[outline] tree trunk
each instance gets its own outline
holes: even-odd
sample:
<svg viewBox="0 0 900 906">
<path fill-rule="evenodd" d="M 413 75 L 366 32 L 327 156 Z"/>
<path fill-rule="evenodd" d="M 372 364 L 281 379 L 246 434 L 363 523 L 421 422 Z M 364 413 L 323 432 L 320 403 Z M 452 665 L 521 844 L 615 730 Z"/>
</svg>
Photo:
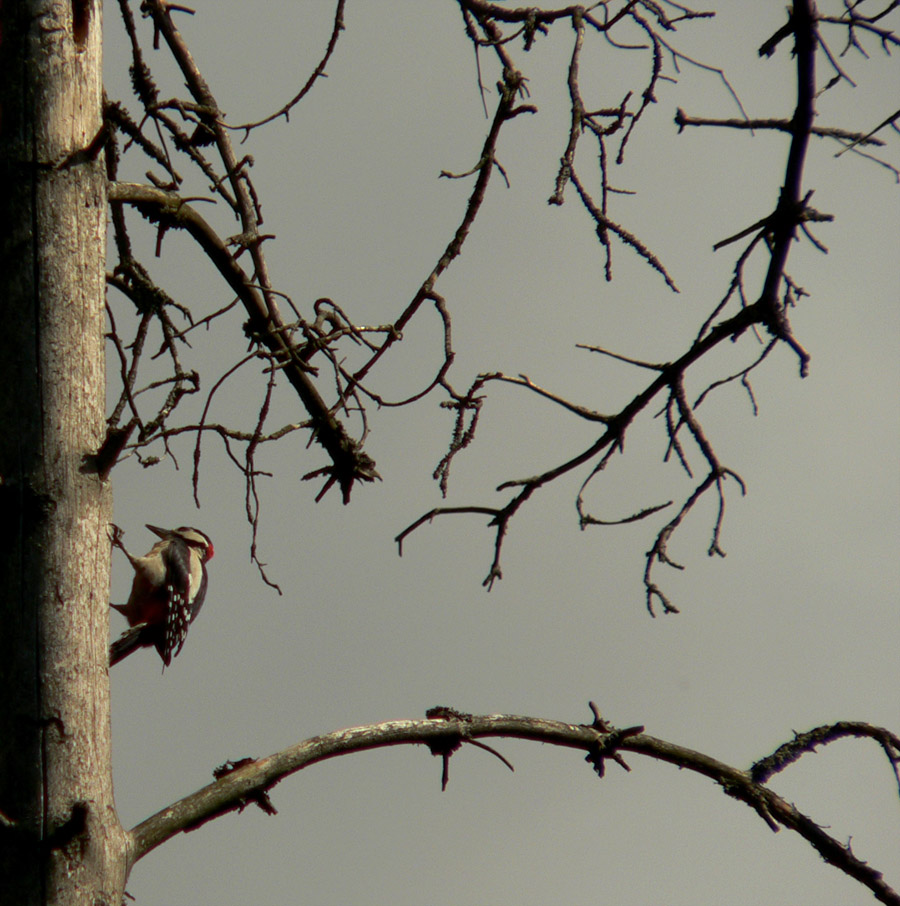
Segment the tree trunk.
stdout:
<svg viewBox="0 0 900 906">
<path fill-rule="evenodd" d="M 110 488 L 85 466 L 85 456 L 97 450 L 103 437 L 105 402 L 104 313 L 106 187 L 101 138 L 101 0 L 0 0 L 0 363 L 0 785 L 0 903 L 120 905 L 125 881 L 125 837 L 113 806 L 109 732 L 108 621 Z"/>
</svg>

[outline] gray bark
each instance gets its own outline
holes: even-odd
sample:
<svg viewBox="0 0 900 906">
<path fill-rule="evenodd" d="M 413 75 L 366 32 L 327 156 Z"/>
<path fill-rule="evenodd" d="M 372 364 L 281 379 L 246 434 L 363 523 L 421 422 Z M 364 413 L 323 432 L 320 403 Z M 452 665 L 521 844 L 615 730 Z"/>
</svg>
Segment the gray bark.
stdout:
<svg viewBox="0 0 900 906">
<path fill-rule="evenodd" d="M 120 904 L 124 887 L 126 840 L 113 806 L 109 731 L 108 620 L 110 488 L 85 465 L 85 457 L 96 451 L 103 437 L 105 401 L 104 316 L 106 185 L 101 139 L 101 0 L 3 0 L 0 10 L 0 408 L 0 786 L 0 903 Z"/>
</svg>

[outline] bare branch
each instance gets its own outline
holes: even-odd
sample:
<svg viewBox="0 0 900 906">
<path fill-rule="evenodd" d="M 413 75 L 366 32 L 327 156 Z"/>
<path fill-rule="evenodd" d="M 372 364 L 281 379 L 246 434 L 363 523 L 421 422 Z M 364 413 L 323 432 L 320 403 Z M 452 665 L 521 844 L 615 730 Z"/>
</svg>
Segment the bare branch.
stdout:
<svg viewBox="0 0 900 906">
<path fill-rule="evenodd" d="M 309 377 L 309 369 L 299 349 L 286 338 L 286 326 L 276 306 L 267 304 L 264 296 L 254 285 L 222 240 L 194 208 L 184 203 L 178 195 L 148 186 L 117 182 L 110 187 L 110 200 L 131 203 L 148 217 L 188 231 L 197 242 L 244 305 L 249 315 L 255 339 L 266 346 L 280 365 L 309 413 L 317 442 L 325 448 L 332 460 L 332 466 L 327 469 L 328 486 L 335 481 L 339 483 L 345 503 L 349 500 L 350 492 L 355 481 L 372 481 L 379 477 L 374 462 L 347 433 L 343 425 L 333 415 Z"/>
<path fill-rule="evenodd" d="M 674 120 L 680 131 L 687 127 L 721 127 L 752 131 L 761 130 L 773 130 L 792 133 L 793 126 L 790 120 L 772 118 L 768 119 L 743 119 L 739 118 L 721 119 L 689 116 L 679 107 Z M 868 145 L 883 146 L 887 143 L 874 137 L 876 131 L 892 120 L 888 120 L 867 135 L 835 127 L 813 127 L 811 134 L 817 137 L 830 138 L 841 141 L 851 142 L 855 145 Z M 893 116 L 896 120 L 900 113 Z"/>
<path fill-rule="evenodd" d="M 610 421 L 610 417 L 573 403 L 539 386 L 524 374 L 514 377 L 497 372 L 479 375 L 479 379 L 482 384 L 495 380 L 526 387 L 541 397 L 548 399 L 585 420 L 606 423 Z"/>
<path fill-rule="evenodd" d="M 616 449 L 621 449 L 628 428 L 633 420 L 661 392 L 680 379 L 690 366 L 723 341 L 736 339 L 750 326 L 759 321 L 762 315 L 758 302 L 717 325 L 696 341 L 682 356 L 666 366 L 654 380 L 616 415 L 603 417 L 608 429 L 589 447 L 563 463 L 534 476 L 506 481 L 498 486 L 497 491 L 513 488 L 521 489 L 501 508 L 467 507 L 441 508 L 431 511 L 403 531 L 403 537 L 437 515 L 459 512 L 482 512 L 495 516 L 489 524 L 496 527 L 493 563 L 483 584 L 490 590 L 495 580 L 502 578 L 500 555 L 508 526 L 512 518 L 536 490 L 596 458 L 600 454 L 606 453 L 594 466 L 583 487 L 604 468 L 610 454 Z M 480 377 L 470 390 L 470 394 L 483 385 L 489 376 Z M 674 565 L 666 558 L 663 544 L 661 561 Z M 678 612 L 666 602 L 666 612 Z"/>
<path fill-rule="evenodd" d="M 794 739 L 781 745 L 770 755 L 756 762 L 751 769 L 751 775 L 756 782 L 765 783 L 772 777 L 800 759 L 804 754 L 815 751 L 817 747 L 848 737 L 873 739 L 881 746 L 891 766 L 900 791 L 900 737 L 883 728 L 860 722 L 841 721 L 834 724 L 821 726 L 801 734 L 796 734 Z"/>
<path fill-rule="evenodd" d="M 881 902 L 900 904 L 900 896 L 885 883 L 881 873 L 853 855 L 849 847 L 832 838 L 817 824 L 752 776 L 751 772 L 735 768 L 702 753 L 643 733 L 643 727 L 615 728 L 601 718 L 593 704 L 594 721 L 587 725 L 511 715 L 473 715 L 442 708 L 438 717 L 424 720 L 398 720 L 346 729 L 305 740 L 269 756 L 257 759 L 243 759 L 218 774 L 217 781 L 155 813 L 130 831 L 130 869 L 137 861 L 178 833 L 193 830 L 226 813 L 241 809 L 249 802 L 265 800 L 276 783 L 308 766 L 339 756 L 391 746 L 425 744 L 432 752 L 455 751 L 459 744 L 489 738 L 520 739 L 585 751 L 587 760 L 602 776 L 602 761 L 608 757 L 621 762 L 622 753 L 640 754 L 710 778 L 729 796 L 752 807 L 774 831 L 784 826 L 798 833 L 830 863 L 869 888 Z M 896 742 L 896 736 L 874 726 L 868 735 Z"/>
<path fill-rule="evenodd" d="M 472 513 L 490 516 L 493 522 L 500 514 L 501 510 L 475 506 L 463 506 L 461 507 L 443 507 L 435 508 L 420 517 L 401 532 L 394 539 L 398 546 L 398 552 L 401 557 L 403 553 L 403 543 L 406 537 L 426 522 L 430 522 L 438 515 Z"/>
<path fill-rule="evenodd" d="M 658 259 L 638 238 L 610 219 L 601 211 L 585 188 L 578 176 L 573 169 L 569 176 L 585 206 L 596 222 L 598 235 L 602 243 L 608 247 L 608 239 L 604 240 L 608 232 L 612 232 L 641 256 L 662 276 L 665 282 L 673 292 L 680 292 L 663 264 Z M 611 279 L 611 270 L 607 270 L 607 279 Z"/>
<path fill-rule="evenodd" d="M 333 27 L 326 50 L 322 58 L 300 91 L 277 111 L 259 120 L 249 123 L 237 125 L 222 124 L 228 129 L 245 132 L 244 142 L 252 130 L 268 123 L 283 116 L 286 121 L 290 121 L 290 111 L 307 95 L 319 78 L 327 77 L 325 69 L 336 47 L 340 33 L 345 29 L 343 17 L 346 0 L 337 0 Z"/>
<path fill-rule="evenodd" d="M 393 332 L 366 363 L 353 374 L 351 387 L 362 380 L 376 363 L 401 335 L 404 328 L 426 300 L 434 299 L 434 287 L 438 279 L 460 252 L 484 200 L 496 160 L 496 147 L 502 125 L 522 112 L 534 113 L 536 108 L 529 105 L 516 106 L 516 100 L 524 85 L 524 77 L 517 71 L 510 69 L 503 72 L 503 82 L 499 84 L 500 98 L 491 127 L 484 143 L 479 160 L 472 172 L 478 174 L 462 220 L 448 246 L 407 307 L 393 325 Z"/>
<path fill-rule="evenodd" d="M 724 478 L 732 477 L 744 493 L 744 485 L 737 473 L 722 466 L 684 394 L 684 379 L 689 368 L 725 339 L 735 340 L 749 328 L 766 330 L 773 339 L 753 363 L 724 378 L 710 381 L 698 400 L 698 406 L 713 388 L 739 378 L 756 408 L 756 403 L 746 375 L 764 359 L 779 340 L 790 348 L 799 359 L 801 377 L 807 374 L 810 355 L 793 335 L 788 310 L 804 292 L 785 271 L 789 249 L 799 228 L 820 250 L 825 248 L 807 229 L 806 223 L 831 220 L 831 215 L 820 213 L 809 206 L 811 190 L 803 194 L 802 177 L 809 140 L 814 131 L 816 20 L 809 0 L 795 5 L 787 25 L 763 48 L 770 55 L 786 35 L 796 35 L 797 108 L 790 122 L 763 121 L 789 131 L 791 138 L 781 195 L 774 211 L 715 247 L 719 247 L 750 235 L 750 242 L 738 258 L 729 290 L 704 322 L 688 351 L 669 363 L 646 362 L 582 343 L 581 347 L 657 373 L 655 378 L 617 414 L 598 417 L 608 428 L 591 446 L 565 461 L 532 477 L 502 481 L 497 490 L 519 489 L 502 507 L 481 508 L 494 515 L 490 524 L 495 527 L 494 557 L 485 585 L 489 588 L 501 576 L 500 553 L 511 519 L 537 489 L 590 462 L 592 467 L 578 494 L 577 506 L 582 525 L 591 523 L 584 513 L 583 494 L 588 483 L 604 469 L 614 451 L 624 449 L 624 437 L 631 422 L 663 389 L 670 389 L 670 401 L 665 407 L 670 449 L 690 476 L 691 470 L 677 432 L 685 425 L 710 467 L 707 476 L 696 486 L 673 519 L 661 528 L 647 557 L 644 581 L 650 613 L 656 600 L 667 613 L 677 611 L 652 578 L 652 567 L 656 562 L 682 569 L 668 554 L 668 541 L 689 511 L 706 491 L 714 487 L 718 497 L 717 513 L 708 550 L 710 555 L 724 556 L 720 541 L 724 512 Z M 675 289 L 665 269 L 639 241 L 609 220 L 604 210 L 606 185 L 603 179 L 603 202 L 598 205 L 585 189 L 572 165 L 575 138 L 587 120 L 578 85 L 578 68 L 585 21 L 577 11 L 572 18 L 576 39 L 569 64 L 569 91 L 571 106 L 569 140 L 557 179 L 559 192 L 567 181 L 572 182 L 595 221 L 601 241 L 608 241 L 607 232 L 614 232 L 646 258 Z M 437 471 L 445 491 L 449 460 L 473 439 L 475 420 L 463 431 L 462 413 L 467 407 L 478 413 L 473 396 L 489 380 L 501 380 L 526 386 L 580 416 L 595 410 L 543 390 L 529 379 L 490 373 L 481 375 L 465 395 L 454 394 L 451 406 L 458 411 L 451 447 Z M 744 283 L 744 266 L 752 254 L 763 248 L 768 254 L 768 265 L 760 294 L 753 303 L 748 300 Z M 727 305 L 736 297 L 741 305 L 737 314 L 716 323 Z M 490 5 L 481 3 L 465 4 L 476 17 L 485 13 Z M 436 510 L 406 530 L 405 534 L 439 514 L 456 510 Z M 642 518 L 656 509 L 638 509 L 632 518 Z M 510 16 L 497 13 L 497 21 L 509 21 Z M 690 123 L 679 111 L 680 125 Z"/>
</svg>

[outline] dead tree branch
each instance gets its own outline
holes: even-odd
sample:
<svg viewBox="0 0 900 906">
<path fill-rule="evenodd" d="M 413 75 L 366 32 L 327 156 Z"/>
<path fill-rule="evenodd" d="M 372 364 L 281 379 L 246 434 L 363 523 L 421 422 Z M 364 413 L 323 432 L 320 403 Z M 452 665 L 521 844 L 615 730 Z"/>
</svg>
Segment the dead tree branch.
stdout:
<svg viewBox="0 0 900 906">
<path fill-rule="evenodd" d="M 465 743 L 477 745 L 479 740 L 504 738 L 526 740 L 584 751 L 585 759 L 602 778 L 606 760 L 613 760 L 628 771 L 624 756 L 631 754 L 645 756 L 709 778 L 727 794 L 753 808 L 774 832 L 784 826 L 802 836 L 827 862 L 866 886 L 881 903 L 900 904 L 900 896 L 884 881 L 882 873 L 856 856 L 849 847 L 830 836 L 822 827 L 755 777 L 756 767 L 749 771 L 733 767 L 705 754 L 646 734 L 640 726 L 617 729 L 602 719 L 592 702 L 593 721 L 588 724 L 575 724 L 537 718 L 508 715 L 472 715 L 444 707 L 429 710 L 427 720 L 400 720 L 351 728 L 308 739 L 264 758 L 235 760 L 227 771 L 218 771 L 213 783 L 157 812 L 130 830 L 129 869 L 149 852 L 181 832 L 189 831 L 252 802 L 267 802 L 269 815 L 276 812 L 268 797 L 274 786 L 287 777 L 320 762 L 348 754 L 399 745 L 424 745 L 443 759 L 442 782 L 446 787 L 448 759 Z M 878 738 L 895 767 L 900 753 L 900 740 L 885 729 L 858 723 L 845 723 L 815 731 L 824 736 L 852 726 L 855 735 Z M 494 752 L 508 767 L 512 767 L 501 754 Z"/>
<path fill-rule="evenodd" d="M 398 543 L 419 526 L 445 514 L 473 513 L 490 515 L 489 526 L 494 529 L 494 556 L 484 584 L 489 589 L 502 575 L 499 557 L 513 517 L 538 489 L 581 467 L 590 468 L 576 500 L 581 527 L 642 519 L 663 509 L 666 504 L 643 505 L 623 521 L 597 518 L 585 511 L 584 490 L 603 471 L 614 452 L 624 450 L 625 435 L 636 417 L 664 392 L 670 396 L 660 411 L 666 413 L 667 442 L 666 461 L 672 453 L 688 474 L 692 475 L 682 433 L 700 450 L 710 469 L 683 502 L 676 515 L 659 529 L 648 556 L 644 582 L 651 614 L 656 601 L 667 612 L 677 611 L 652 577 L 653 563 L 683 568 L 667 554 L 668 541 L 692 507 L 709 490 L 715 490 L 719 500 L 708 553 L 724 557 L 720 539 L 724 515 L 724 479 L 734 478 L 743 494 L 746 490 L 737 473 L 720 462 L 714 450 L 715 439 L 703 431 L 695 409 L 716 389 L 738 379 L 749 396 L 754 414 L 758 406 L 747 376 L 778 347 L 787 348 L 797 359 L 801 378 L 809 372 L 810 354 L 793 333 L 790 311 L 806 293 L 786 269 L 790 251 L 796 239 L 806 237 L 820 252 L 828 250 L 809 230 L 810 223 L 828 223 L 833 217 L 810 206 L 812 191 L 803 187 L 803 173 L 811 136 L 831 137 L 843 142 L 871 142 L 874 136 L 815 126 L 816 52 L 825 52 L 818 30 L 821 21 L 809 0 L 795 4 L 787 21 L 759 51 L 770 57 L 786 37 L 793 37 L 797 92 L 795 110 L 790 120 L 762 119 L 711 120 L 690 117 L 679 108 L 676 120 L 679 126 L 726 126 L 750 130 L 775 129 L 790 135 L 781 189 L 774 209 L 714 247 L 747 241 L 737 258 L 730 287 L 705 319 L 688 349 L 668 362 L 648 362 L 584 342 L 577 345 L 624 363 L 655 372 L 646 387 L 615 414 L 603 406 L 582 404 L 559 392 L 545 390 L 531 379 L 489 372 L 478 375 L 466 392 L 453 391 L 445 406 L 456 413 L 450 448 L 435 471 L 445 495 L 451 460 L 473 443 L 487 385 L 496 380 L 519 385 L 551 401 L 578 418 L 600 421 L 606 429 L 590 446 L 530 477 L 502 481 L 496 491 L 515 489 L 515 493 L 500 505 L 438 507 L 399 533 Z M 479 0 L 459 0 L 471 39 L 479 47 L 494 49 L 504 67 L 512 67 L 511 43 L 521 37 L 526 49 L 557 20 L 568 19 L 575 33 L 566 76 L 570 106 L 569 126 L 551 203 L 561 204 L 565 187 L 571 183 L 594 220 L 598 236 L 607 249 L 607 276 L 609 233 L 615 234 L 660 272 L 674 290 L 675 283 L 651 251 L 610 219 L 607 208 L 613 189 L 609 180 L 607 142 L 629 122 L 628 131 L 645 107 L 629 108 L 629 99 L 590 111 L 581 94 L 582 49 L 589 29 L 601 30 L 607 38 L 613 23 L 628 17 L 646 33 L 654 61 L 650 82 L 644 89 L 644 102 L 661 76 L 660 53 L 672 51 L 663 34 L 672 26 L 656 4 L 628 4 L 614 17 L 596 19 L 579 6 L 551 10 L 509 9 Z M 691 407 L 684 391 L 693 366 L 726 340 L 736 342 L 750 329 L 763 348 L 728 374 L 708 381 Z M 600 186 L 594 199 L 575 170 L 575 153 L 585 133 L 596 138 Z M 765 259 L 765 275 L 755 292 L 746 285 L 745 265 L 754 255 Z M 852 31 L 881 17 L 861 18 L 854 8 L 839 24 Z M 508 36 L 500 26 L 508 22 L 523 28 Z M 656 18 L 641 18 L 649 8 Z M 620 157 L 626 138 L 618 145 Z"/>
<path fill-rule="evenodd" d="M 196 241 L 243 304 L 250 318 L 249 325 L 252 339 L 267 348 L 297 393 L 311 417 L 310 421 L 317 441 L 328 453 L 333 463 L 328 470 L 328 483 L 338 482 L 345 502 L 349 501 L 350 492 L 355 481 L 373 481 L 379 477 L 374 463 L 359 447 L 322 398 L 309 375 L 309 367 L 304 360 L 301 348 L 291 342 L 287 335 L 287 326 L 277 307 L 266 301 L 266 295 L 260 291 L 232 254 L 226 244 L 198 212 L 174 193 L 144 185 L 117 182 L 110 187 L 110 201 L 130 203 L 150 220 L 172 228 L 185 229 Z"/>
</svg>

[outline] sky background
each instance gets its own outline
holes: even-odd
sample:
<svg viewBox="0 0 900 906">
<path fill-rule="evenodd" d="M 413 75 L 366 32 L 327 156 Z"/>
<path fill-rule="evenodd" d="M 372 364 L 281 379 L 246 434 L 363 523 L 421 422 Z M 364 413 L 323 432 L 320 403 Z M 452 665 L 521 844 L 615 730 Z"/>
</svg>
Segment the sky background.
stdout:
<svg viewBox="0 0 900 906">
<path fill-rule="evenodd" d="M 140 652 L 111 671 L 116 802 L 126 828 L 211 781 L 211 769 L 229 759 L 265 755 L 317 733 L 390 719 L 422 717 L 430 705 L 589 723 L 591 698 L 608 718 L 745 768 L 799 731 L 846 718 L 900 729 L 898 698 L 898 452 L 900 188 L 886 169 L 816 139 L 805 174 L 815 207 L 836 217 L 814 231 L 831 253 L 795 244 L 787 270 L 810 294 L 792 315 L 795 335 L 812 355 L 809 378 L 799 380 L 796 356 L 780 347 L 753 377 L 758 416 L 738 386 L 722 389 L 698 413 L 722 461 L 747 481 L 746 498 L 729 485 L 722 560 L 706 556 L 716 501 L 704 500 L 670 544 L 686 571 L 655 572 L 681 614 L 651 619 L 643 603 L 643 557 L 662 521 L 579 532 L 574 501 L 584 470 L 538 492 L 512 522 L 503 552 L 503 578 L 489 594 L 480 586 L 493 557 L 493 533 L 479 516 L 447 516 L 411 535 L 399 559 L 393 536 L 441 501 L 431 474 L 447 447 L 453 421 L 433 394 L 409 409 L 374 411 L 367 446 L 384 481 L 355 489 L 349 506 L 300 477 L 325 463 L 301 434 L 262 451 L 260 554 L 282 597 L 264 585 L 251 561 L 241 479 L 216 441 L 205 441 L 197 512 L 190 490 L 191 442 L 172 445 L 177 457 L 147 471 L 131 458 L 114 470 L 115 516 L 133 553 L 144 553 L 154 539 L 142 525 L 197 525 L 215 540 L 207 603 L 181 654 L 163 676 L 154 651 Z M 419 746 L 337 758 L 288 779 L 273 790 L 276 818 L 250 807 L 167 843 L 136 866 L 127 888 L 139 904 L 420 903 L 863 904 L 873 899 L 788 830 L 777 833 L 707 780 L 634 755 L 599 782 L 578 752 L 502 739 L 496 743 L 516 773 L 472 746 L 453 757 L 449 789 L 440 793 L 440 762 Z M 569 126 L 565 76 L 573 31 L 563 23 L 529 53 L 509 45 L 540 112 L 506 124 L 497 152 L 512 186 L 496 177 L 462 254 L 438 285 L 452 313 L 458 390 L 481 371 L 523 372 L 546 388 L 600 411 L 615 411 L 647 382 L 647 373 L 575 348 L 581 342 L 652 361 L 679 355 L 728 286 L 737 246 L 713 253 L 712 246 L 772 211 L 783 176 L 788 136 L 707 129 L 676 132 L 674 113 L 736 117 L 735 102 L 714 73 L 682 65 L 677 84 L 663 83 L 614 180 L 637 195 L 616 198 L 612 215 L 659 255 L 682 292 L 676 296 L 627 247 L 614 246 L 614 282 L 604 281 L 602 249 L 572 191 L 563 207 L 547 206 Z M 323 80 L 291 115 L 256 132 L 240 151 L 253 154 L 273 283 L 309 315 L 315 298 L 330 296 L 363 325 L 396 319 L 437 261 L 461 219 L 472 181 L 438 179 L 476 164 L 486 130 L 473 55 L 454 2 L 348 3 L 345 30 Z M 176 19 L 230 123 L 259 119 L 294 95 L 320 59 L 331 30 L 334 5 L 195 0 L 196 16 Z M 840 741 L 777 776 L 771 786 L 900 886 L 900 802 L 889 766 L 873 743 Z M 588 447 L 597 430 L 516 386 L 492 386 L 476 441 L 454 464 L 448 505 L 497 505 L 499 482 L 537 473 Z M 750 117 L 790 116 L 796 98 L 789 47 L 762 61 L 755 49 L 784 22 L 783 2 L 723 3 L 715 19 L 685 25 L 671 38 L 682 51 L 726 72 Z M 586 497 L 591 512 L 611 519 L 690 492 L 692 485 L 676 465 L 663 465 L 666 437 L 652 406 Z M 867 132 L 896 109 L 897 66 L 869 41 L 870 62 L 852 53 L 841 61 L 859 87 L 842 84 L 819 99 L 819 123 Z M 185 235 L 167 234 L 161 262 L 151 258 L 156 236 L 133 216 L 136 246 L 163 287 L 201 318 L 231 301 L 229 291 Z M 423 311 L 370 381 L 388 399 L 425 386 L 442 360 L 440 324 Z M 647 62 L 595 40 L 581 67 L 588 106 L 616 105 Z M 245 352 L 241 313 L 194 337 L 184 363 L 201 371 L 206 390 Z M 243 370 L 217 393 L 210 418 L 252 430 L 265 384 L 258 368 Z M 111 98 L 129 98 L 127 50 L 116 5 L 106 4 L 105 85 Z M 759 346 L 749 335 L 697 369 L 688 394 L 749 362 Z M 162 97 L 183 95 L 182 81 L 140 21 Z M 270 426 L 305 417 L 290 388 L 280 387 Z M 114 556 L 112 601 L 125 601 L 132 576 L 123 556 Z M 224 211 L 200 209 L 227 236 L 238 231 Z M 496 83 L 493 58 L 482 55 L 484 83 Z M 587 141 L 579 159 L 582 175 L 594 172 Z M 122 175 L 141 180 L 147 164 L 135 162 Z M 195 420 L 203 400 L 190 400 L 183 416 Z M 121 328 L 128 307 L 111 293 Z M 758 269 L 749 268 L 748 290 L 759 291 Z M 900 29 L 898 10 L 880 24 Z"/>
</svg>

